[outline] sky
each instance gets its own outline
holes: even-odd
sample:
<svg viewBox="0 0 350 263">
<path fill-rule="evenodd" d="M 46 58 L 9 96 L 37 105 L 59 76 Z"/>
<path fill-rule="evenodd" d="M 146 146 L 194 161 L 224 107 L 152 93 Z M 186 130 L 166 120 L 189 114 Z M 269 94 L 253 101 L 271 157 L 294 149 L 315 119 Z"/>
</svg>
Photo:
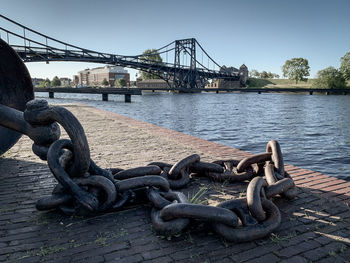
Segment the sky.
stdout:
<svg viewBox="0 0 350 263">
<path fill-rule="evenodd" d="M 350 0 L 342 0 L 214 0 L 109 0 L 0 0 L 0 14 L 42 33 L 71 44 L 93 50 L 122 55 L 137 55 L 150 48 L 159 48 L 175 40 L 194 37 L 217 63 L 221 65 L 238 67 L 244 63 L 250 69 L 271 71 L 282 76 L 281 69 L 286 60 L 296 57 L 302 57 L 308 59 L 310 67 L 310 77 L 315 77 L 317 71 L 330 66 L 338 68 L 340 64 L 340 58 L 350 51 Z M 97 67 L 102 65 L 74 62 L 50 62 L 50 64 L 42 63 L 26 63 L 32 77 L 51 79 L 55 76 L 72 78 L 74 74 L 83 69 Z M 137 71 L 128 69 L 131 79 L 135 79 Z M 0 26 L 6 26 L 0 18 Z"/>
</svg>

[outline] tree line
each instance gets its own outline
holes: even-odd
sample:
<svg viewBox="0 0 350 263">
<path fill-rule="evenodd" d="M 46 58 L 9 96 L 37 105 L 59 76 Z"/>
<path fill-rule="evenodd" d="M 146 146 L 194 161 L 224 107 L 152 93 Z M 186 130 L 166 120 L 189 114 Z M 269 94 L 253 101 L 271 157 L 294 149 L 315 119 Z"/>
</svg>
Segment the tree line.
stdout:
<svg viewBox="0 0 350 263">
<path fill-rule="evenodd" d="M 39 87 L 50 87 L 61 86 L 61 80 L 56 76 L 51 80 L 47 78 L 43 81 L 42 80 L 39 84 Z"/>
<path fill-rule="evenodd" d="M 60 79 L 56 76 L 51 80 L 47 78 L 39 83 L 39 87 L 46 87 L 44 88 L 51 87 L 58 87 L 62 85 L 62 83 Z M 125 87 L 127 84 L 126 80 L 123 78 L 115 80 L 114 85 L 117 87 Z M 104 86 L 109 86 L 110 83 L 108 82 L 106 78 L 104 78 L 101 84 Z"/>
<path fill-rule="evenodd" d="M 341 64 L 339 69 L 335 68 L 331 66 L 324 69 L 318 71 L 316 77 L 315 81 L 313 82 L 312 86 L 316 88 L 333 89 L 338 89 L 345 88 L 347 83 L 345 82 L 350 81 L 350 52 L 347 52 L 340 60 Z M 307 59 L 303 58 L 293 58 L 286 61 L 282 67 L 283 77 L 285 77 L 296 82 L 296 84 L 301 81 L 307 82 L 307 78 L 310 74 L 310 69 L 309 64 Z M 278 78 L 280 77 L 276 74 L 264 71 L 260 72 L 260 73 L 256 70 L 251 70 L 250 75 L 251 77 L 264 78 Z"/>
<path fill-rule="evenodd" d="M 255 78 L 272 79 L 278 79 L 281 77 L 278 74 L 265 71 L 259 72 L 257 70 L 253 69 L 249 72 L 249 76 Z"/>
</svg>

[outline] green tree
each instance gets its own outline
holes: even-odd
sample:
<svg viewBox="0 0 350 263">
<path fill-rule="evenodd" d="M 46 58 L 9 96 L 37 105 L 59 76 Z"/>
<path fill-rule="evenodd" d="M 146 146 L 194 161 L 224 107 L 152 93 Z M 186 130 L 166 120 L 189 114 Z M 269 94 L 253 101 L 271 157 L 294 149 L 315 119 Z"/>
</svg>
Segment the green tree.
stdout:
<svg viewBox="0 0 350 263">
<path fill-rule="evenodd" d="M 270 77 L 268 72 L 264 71 L 263 70 L 260 74 L 260 77 L 264 79 L 269 78 Z"/>
<path fill-rule="evenodd" d="M 342 73 L 338 70 L 333 67 L 328 67 L 328 68 L 318 71 L 317 75 L 317 79 L 313 82 L 313 87 L 317 88 L 330 89 L 338 89 L 345 88 L 346 84 L 345 79 Z"/>
<path fill-rule="evenodd" d="M 44 81 L 40 82 L 39 87 L 50 87 L 51 86 L 51 82 L 47 77 Z"/>
<path fill-rule="evenodd" d="M 142 61 L 153 64 L 163 64 L 162 58 L 156 49 L 148 49 L 144 51 L 140 59 Z M 143 80 L 148 79 L 159 79 L 160 77 L 154 74 L 151 73 L 153 72 L 146 72 L 140 71 L 140 73 L 142 77 Z"/>
<path fill-rule="evenodd" d="M 254 77 L 259 78 L 260 76 L 260 74 L 257 70 L 253 69 L 249 72 L 250 77 Z"/>
<path fill-rule="evenodd" d="M 108 86 L 109 84 L 109 83 L 106 78 L 104 78 L 101 84 L 104 86 Z"/>
<path fill-rule="evenodd" d="M 51 85 L 55 87 L 57 86 L 61 86 L 61 82 L 59 78 L 56 76 L 55 76 L 51 82 Z"/>
<path fill-rule="evenodd" d="M 118 87 L 116 86 L 121 87 L 119 86 L 124 87 L 127 85 L 125 84 L 127 84 L 125 79 L 124 78 L 120 78 L 122 79 L 115 80 L 115 86 Z"/>
<path fill-rule="evenodd" d="M 291 60 L 287 60 L 283 66 L 282 68 L 283 74 L 283 76 L 296 81 L 297 84 L 298 82 L 299 81 L 307 81 L 307 78 L 304 78 L 310 75 L 309 72 L 310 68 L 308 64 L 308 60 L 303 58 L 292 58 Z"/>
<path fill-rule="evenodd" d="M 343 75 L 346 80 L 350 80 L 350 52 L 347 52 L 341 59 L 341 65 L 339 69 L 340 71 Z"/>
</svg>

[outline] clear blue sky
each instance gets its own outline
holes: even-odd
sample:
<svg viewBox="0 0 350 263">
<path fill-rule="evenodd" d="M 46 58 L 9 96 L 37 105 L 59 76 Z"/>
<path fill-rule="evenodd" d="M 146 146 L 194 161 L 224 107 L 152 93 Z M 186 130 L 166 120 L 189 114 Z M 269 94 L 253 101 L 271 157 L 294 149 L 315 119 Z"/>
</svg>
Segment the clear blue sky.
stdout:
<svg viewBox="0 0 350 263">
<path fill-rule="evenodd" d="M 319 70 L 329 66 L 339 67 L 341 57 L 350 50 L 350 0 L 344 0 L 263 0 L 175 0 L 126 0 L 122 1 L 116 0 L 1 0 L 0 13 L 33 29 L 66 42 L 89 49 L 125 55 L 134 55 L 142 53 L 146 48 L 158 48 L 177 39 L 195 37 L 212 57 L 221 65 L 238 67 L 244 63 L 251 69 L 270 71 L 281 75 L 281 67 L 288 58 L 303 57 L 308 59 L 312 78 Z M 78 71 L 95 65 L 79 63 L 56 62 L 48 65 L 41 63 L 27 64 L 32 77 L 70 77 Z M 135 71 L 131 71 L 131 79 L 135 78 Z"/>
</svg>

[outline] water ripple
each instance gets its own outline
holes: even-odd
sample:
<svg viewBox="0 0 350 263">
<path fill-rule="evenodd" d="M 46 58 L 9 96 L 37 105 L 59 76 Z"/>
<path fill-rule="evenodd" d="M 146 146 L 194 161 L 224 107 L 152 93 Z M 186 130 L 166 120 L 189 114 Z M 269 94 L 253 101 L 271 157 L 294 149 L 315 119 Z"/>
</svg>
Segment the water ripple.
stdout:
<svg viewBox="0 0 350 263">
<path fill-rule="evenodd" d="M 113 112 L 199 137 L 254 153 L 260 153 L 265 151 L 266 142 L 273 138 L 280 142 L 286 162 L 302 167 L 350 180 L 350 96 L 335 96 L 288 94 L 255 94 L 251 93 L 243 94 L 173 94 L 169 93 L 149 94 L 132 97 L 133 102 L 129 104 L 123 102 L 124 96 L 109 96 L 110 102 L 101 102 L 101 95 L 63 94 L 56 93 L 54 97 L 62 99 L 49 100 L 50 103 L 61 102 L 73 102 L 77 101 Z"/>
</svg>

